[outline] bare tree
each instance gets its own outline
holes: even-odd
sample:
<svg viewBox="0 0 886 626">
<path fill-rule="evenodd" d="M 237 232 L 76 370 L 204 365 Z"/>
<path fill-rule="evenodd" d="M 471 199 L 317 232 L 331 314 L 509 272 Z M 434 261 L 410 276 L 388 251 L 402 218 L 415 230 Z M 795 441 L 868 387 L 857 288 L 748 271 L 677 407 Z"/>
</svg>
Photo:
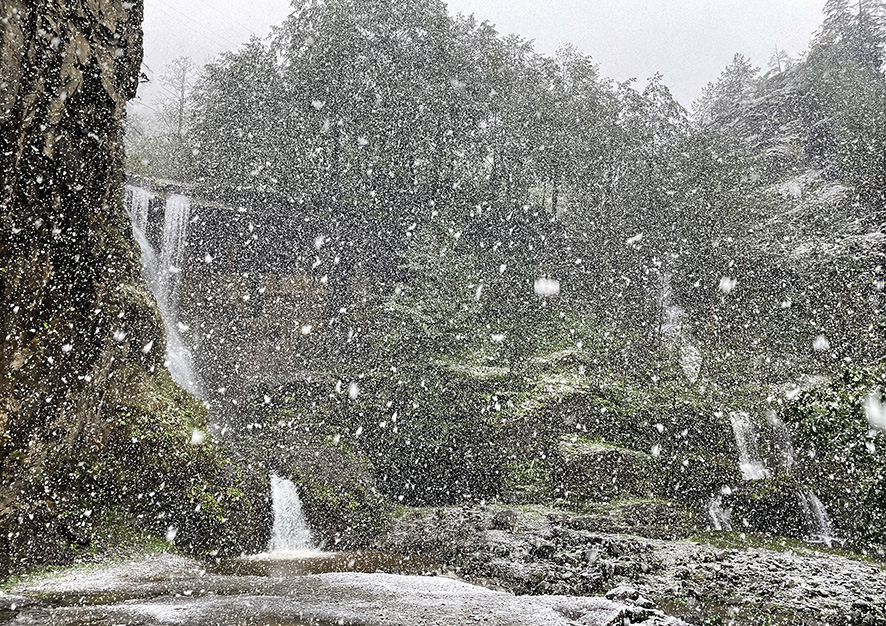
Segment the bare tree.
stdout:
<svg viewBox="0 0 886 626">
<path fill-rule="evenodd" d="M 183 56 L 175 59 L 167 66 L 160 82 L 162 88 L 167 92 L 163 101 L 164 107 L 164 115 L 171 131 L 179 140 L 183 140 L 188 129 L 188 110 L 191 93 L 197 74 L 197 66 L 189 57 Z"/>
</svg>

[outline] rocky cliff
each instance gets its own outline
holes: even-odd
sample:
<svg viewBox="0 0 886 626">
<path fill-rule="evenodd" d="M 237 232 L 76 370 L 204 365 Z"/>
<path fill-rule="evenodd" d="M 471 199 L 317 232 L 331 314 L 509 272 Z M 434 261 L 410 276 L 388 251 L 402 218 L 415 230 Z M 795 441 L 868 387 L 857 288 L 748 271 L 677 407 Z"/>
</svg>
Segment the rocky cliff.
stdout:
<svg viewBox="0 0 886 626">
<path fill-rule="evenodd" d="M 165 342 L 161 317 L 142 279 L 138 252 L 121 199 L 123 167 L 122 128 L 126 103 L 136 92 L 142 55 L 141 0 L 3 0 L 0 4 L 0 362 L 0 536 L 0 570 L 65 559 L 109 536 L 108 527 L 161 532 L 192 550 L 244 550 L 244 535 L 256 544 L 267 532 L 265 497 L 267 486 L 262 474 L 235 466 L 222 451 L 201 440 L 206 418 L 205 409 L 173 385 L 163 367 Z"/>
</svg>

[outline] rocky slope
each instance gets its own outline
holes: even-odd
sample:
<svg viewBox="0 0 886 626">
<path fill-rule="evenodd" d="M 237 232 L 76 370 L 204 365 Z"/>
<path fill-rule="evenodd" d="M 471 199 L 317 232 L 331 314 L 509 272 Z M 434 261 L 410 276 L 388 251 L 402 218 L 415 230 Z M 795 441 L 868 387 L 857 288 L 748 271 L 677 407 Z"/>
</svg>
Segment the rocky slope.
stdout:
<svg viewBox="0 0 886 626">
<path fill-rule="evenodd" d="M 634 503 L 615 515 L 577 516 L 550 509 L 504 509 L 500 508 L 416 510 L 402 517 L 379 542 L 381 549 L 427 555 L 453 567 L 457 576 L 520 594 L 602 595 L 634 604 L 642 609 L 659 609 L 695 624 L 727 623 L 735 625 L 782 624 L 813 626 L 886 623 L 886 570 L 880 565 L 817 550 L 813 547 L 771 541 L 769 549 L 749 547 L 747 541 L 738 549 L 727 547 L 730 536 L 693 540 L 687 533 L 683 539 L 649 539 L 646 525 L 660 523 L 667 513 L 654 503 Z"/>
</svg>

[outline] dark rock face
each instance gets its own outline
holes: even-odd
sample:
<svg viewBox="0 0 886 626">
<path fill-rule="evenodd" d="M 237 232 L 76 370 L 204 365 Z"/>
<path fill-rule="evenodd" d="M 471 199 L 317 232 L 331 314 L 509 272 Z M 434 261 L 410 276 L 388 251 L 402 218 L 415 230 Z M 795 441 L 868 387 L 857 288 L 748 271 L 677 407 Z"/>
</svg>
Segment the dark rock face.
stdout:
<svg viewBox="0 0 886 626">
<path fill-rule="evenodd" d="M 141 276 L 138 250 L 121 199 L 123 166 L 122 125 L 127 100 L 135 95 L 142 55 L 142 1 L 9 0 L 0 5 L 0 343 L 0 536 L 0 575 L 12 566 L 59 560 L 90 543 L 103 500 L 136 517 L 140 496 L 165 483 L 164 467 L 180 475 L 164 519 L 138 524 L 150 530 L 172 524 L 174 509 L 193 510 L 219 480 L 223 484 L 238 474 L 214 449 L 189 447 L 189 432 L 205 425 L 205 410 L 171 384 L 163 367 L 165 348 L 162 320 Z M 126 466 L 128 454 L 142 463 L 141 467 Z M 256 516 L 259 506 L 245 506 Z"/>
<path fill-rule="evenodd" d="M 0 170 L 4 175 L 0 192 L 0 257 L 3 266 L 0 275 L 0 371 L 0 426 L 5 432 L 3 479 L 13 485 L 57 455 L 78 445 L 103 408 L 93 401 L 109 377 L 112 360 L 133 361 L 145 369 L 157 366 L 163 354 L 160 328 L 146 290 L 139 285 L 139 268 L 119 196 L 121 161 L 121 124 L 127 100 L 134 95 L 141 56 L 141 2 L 125 10 L 122 2 L 97 4 L 15 0 L 6 3 L 2 23 L 2 106 L 0 110 Z M 16 495 L 14 487 L 0 495 L 0 512 L 5 512 Z M 144 355 L 139 342 L 155 341 L 159 348 Z M 129 342 L 114 342 L 113 332 L 128 331 Z M 44 439 L 40 434 L 55 431 L 59 437 Z"/>
</svg>

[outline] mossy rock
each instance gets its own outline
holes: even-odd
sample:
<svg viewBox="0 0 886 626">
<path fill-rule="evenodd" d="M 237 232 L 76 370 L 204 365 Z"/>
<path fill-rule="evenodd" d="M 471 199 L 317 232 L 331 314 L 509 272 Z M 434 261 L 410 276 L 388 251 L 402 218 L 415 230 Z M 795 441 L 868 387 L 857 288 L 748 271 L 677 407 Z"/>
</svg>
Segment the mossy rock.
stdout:
<svg viewBox="0 0 886 626">
<path fill-rule="evenodd" d="M 287 474 L 298 487 L 305 516 L 316 537 L 325 546 L 339 550 L 364 548 L 372 544 L 373 540 L 387 529 L 393 515 L 394 508 L 388 499 L 376 488 L 373 470 L 368 461 L 346 451 L 334 448 L 302 449 L 292 455 L 292 466 Z"/>
<path fill-rule="evenodd" d="M 612 501 L 616 499 L 653 497 L 661 491 L 660 464 L 652 455 L 572 435 L 561 437 L 558 448 L 559 456 L 554 487 L 554 493 L 574 505 Z"/>
<path fill-rule="evenodd" d="M 268 470 L 260 465 L 236 460 L 233 453 L 207 436 L 208 416 L 204 406 L 172 383 L 168 376 L 162 375 L 135 383 L 139 393 L 134 394 L 114 439 L 109 442 L 108 451 L 114 455 L 112 462 L 123 464 L 118 475 L 132 478 L 130 490 L 135 492 L 162 478 L 165 494 L 158 498 L 162 511 L 168 511 L 169 524 L 177 529 L 176 545 L 196 555 L 231 556 L 261 551 L 269 541 L 271 522 L 270 482 Z M 132 475 L 126 472 L 137 465 L 138 469 Z M 201 436 L 207 439 L 195 446 Z M 137 448 L 130 445 L 137 438 Z"/>
<path fill-rule="evenodd" d="M 571 518 L 567 524 L 571 528 L 595 532 L 629 534 L 652 538 L 672 540 L 690 538 L 700 530 L 699 520 L 696 514 L 677 503 L 661 500 L 630 500 L 615 502 L 603 507 L 595 507 L 590 513 L 577 517 Z"/>
<path fill-rule="evenodd" d="M 513 505 L 528 505 L 549 503 L 554 497 L 554 478 L 553 464 L 549 461 L 538 459 L 517 459 L 506 466 L 501 498 L 502 502 Z"/>
<path fill-rule="evenodd" d="M 271 512 L 269 476 L 265 467 L 236 462 L 231 452 L 207 436 L 199 445 L 192 445 L 194 430 L 206 433 L 207 415 L 204 406 L 174 384 L 165 371 L 149 375 L 137 366 L 119 368 L 115 385 L 108 390 L 104 424 L 88 432 L 87 443 L 77 453 L 48 467 L 29 489 L 46 495 L 22 502 L 20 522 L 6 529 L 10 537 L 9 559 L 4 566 L 6 574 L 43 565 L 67 563 L 76 558 L 86 558 L 112 548 L 113 538 L 140 532 L 171 539 L 176 547 L 194 555 L 205 557 L 237 556 L 262 550 L 270 538 Z"/>
<path fill-rule="evenodd" d="M 718 454 L 705 454 L 701 451 L 695 451 L 684 456 L 669 457 L 662 460 L 662 478 L 665 492 L 669 498 L 678 500 L 688 506 L 697 506 L 707 502 L 714 494 L 720 494 L 724 487 L 741 484 L 744 480 L 734 455 Z"/>
<path fill-rule="evenodd" d="M 734 530 L 746 530 L 750 532 L 802 539 L 808 538 L 815 533 L 809 513 L 802 504 L 803 489 L 793 480 L 785 475 L 743 483 L 729 495 L 724 497 L 723 503 L 732 510 L 732 524 Z"/>
<path fill-rule="evenodd" d="M 886 432 L 874 427 L 879 420 L 877 416 L 880 399 L 886 398 L 886 363 L 874 367 L 848 369 L 828 384 L 802 393 L 783 408 L 782 416 L 793 432 L 797 463 L 792 472 L 812 489 L 826 506 L 838 536 L 852 549 L 870 553 L 882 553 L 886 542 L 886 449 Z"/>
</svg>

